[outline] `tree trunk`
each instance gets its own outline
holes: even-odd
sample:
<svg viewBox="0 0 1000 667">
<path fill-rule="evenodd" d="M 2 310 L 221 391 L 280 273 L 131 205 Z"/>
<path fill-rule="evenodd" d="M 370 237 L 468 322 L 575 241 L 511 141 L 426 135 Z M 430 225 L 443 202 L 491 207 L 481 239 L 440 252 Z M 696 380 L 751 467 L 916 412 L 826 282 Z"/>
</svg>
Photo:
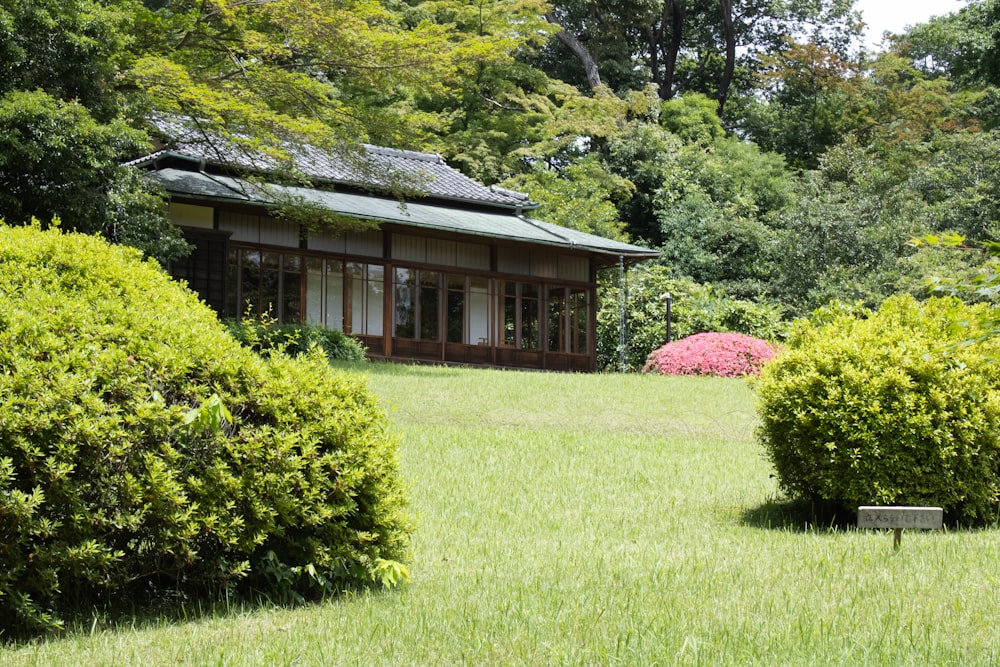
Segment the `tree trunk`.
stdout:
<svg viewBox="0 0 1000 667">
<path fill-rule="evenodd" d="M 686 7 L 684 0 L 665 0 L 661 30 L 665 29 L 669 20 L 670 39 L 664 51 L 664 75 L 659 90 L 660 97 L 664 100 L 671 99 L 676 92 L 675 87 L 675 76 L 677 59 L 681 48 Z"/>
<path fill-rule="evenodd" d="M 736 40 L 732 11 L 732 0 L 720 0 L 720 6 L 723 22 L 723 35 L 725 43 L 725 66 L 719 82 L 717 95 L 719 116 L 721 117 L 728 97 L 728 92 L 732 82 L 735 68 Z"/>
<path fill-rule="evenodd" d="M 588 83 L 593 90 L 602 85 L 597 64 L 586 47 L 576 36 L 572 34 L 563 26 L 558 21 L 553 13 L 549 13 L 544 16 L 549 22 L 560 27 L 560 31 L 556 35 L 559 40 L 574 54 L 584 67 Z"/>
</svg>

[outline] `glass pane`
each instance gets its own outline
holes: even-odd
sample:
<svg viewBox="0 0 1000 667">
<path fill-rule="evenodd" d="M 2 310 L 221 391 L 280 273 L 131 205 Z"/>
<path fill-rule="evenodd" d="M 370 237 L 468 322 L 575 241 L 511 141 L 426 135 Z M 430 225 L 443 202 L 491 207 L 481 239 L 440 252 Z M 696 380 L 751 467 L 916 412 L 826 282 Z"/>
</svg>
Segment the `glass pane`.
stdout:
<svg viewBox="0 0 1000 667">
<path fill-rule="evenodd" d="M 324 284 L 323 273 L 323 260 L 319 258 L 309 257 L 306 261 L 305 289 L 306 297 L 306 323 L 312 325 L 323 324 L 323 288 Z"/>
<path fill-rule="evenodd" d="M 365 331 L 368 335 L 379 336 L 383 335 L 385 272 L 384 267 L 377 265 L 369 265 L 367 273 L 366 318 Z"/>
<path fill-rule="evenodd" d="M 438 280 L 439 274 L 435 272 L 420 271 L 420 277 L 419 308 L 420 330 L 420 340 L 440 341 L 439 284 Z"/>
<path fill-rule="evenodd" d="M 582 354 L 589 354 L 588 336 L 589 322 L 588 293 L 584 291 L 579 291 L 572 294 L 572 307 L 571 320 L 572 334 L 571 336 L 572 352 Z"/>
<path fill-rule="evenodd" d="M 228 253 L 227 264 L 227 275 L 226 296 L 224 314 L 229 317 L 240 317 L 242 309 L 239 304 L 239 280 L 240 276 L 239 269 L 239 250 L 231 248 Z"/>
<path fill-rule="evenodd" d="M 324 321 L 326 327 L 344 332 L 345 321 L 344 300 L 344 266 L 341 261 L 333 260 L 326 260 L 326 293 Z"/>
<path fill-rule="evenodd" d="M 468 320 L 467 324 L 468 338 L 465 342 L 472 344 L 488 344 L 490 340 L 490 303 L 488 287 L 489 283 L 488 279 L 472 277 L 470 281 L 470 286 L 468 296 Z"/>
<path fill-rule="evenodd" d="M 553 352 L 565 351 L 566 343 L 565 329 L 566 317 L 566 309 L 565 288 L 549 288 L 547 323 L 548 332 L 547 341 L 547 350 Z"/>
<path fill-rule="evenodd" d="M 297 255 L 282 255 L 281 309 L 281 321 L 288 323 L 301 323 L 302 277 L 301 268 L 303 259 Z"/>
<path fill-rule="evenodd" d="M 516 296 L 516 283 L 506 282 L 504 289 L 504 301 L 503 344 L 513 346 L 517 344 L 517 328 L 518 300 Z"/>
<path fill-rule="evenodd" d="M 468 342 L 464 340 L 465 311 L 465 276 L 448 275 L 447 328 L 447 342 L 459 343 Z"/>
<path fill-rule="evenodd" d="M 401 338 L 414 339 L 415 335 L 416 310 L 415 287 L 416 278 L 414 270 L 396 267 L 394 283 L 394 336 Z"/>
<path fill-rule="evenodd" d="M 239 316 L 252 318 L 260 316 L 260 300 L 261 252 L 252 250 L 243 250 L 241 259 L 240 272 L 240 278 L 242 301 L 239 305 L 240 311 Z"/>
<path fill-rule="evenodd" d="M 522 298 L 521 305 L 521 349 L 530 350 L 539 350 L 539 344 L 538 301 L 535 299 L 530 299 Z"/>
<path fill-rule="evenodd" d="M 365 334 L 364 327 L 365 265 L 358 263 L 348 263 L 346 272 L 345 315 L 344 333 Z"/>
<path fill-rule="evenodd" d="M 280 253 L 265 252 L 261 254 L 260 310 L 270 318 L 280 318 L 279 306 Z"/>
</svg>

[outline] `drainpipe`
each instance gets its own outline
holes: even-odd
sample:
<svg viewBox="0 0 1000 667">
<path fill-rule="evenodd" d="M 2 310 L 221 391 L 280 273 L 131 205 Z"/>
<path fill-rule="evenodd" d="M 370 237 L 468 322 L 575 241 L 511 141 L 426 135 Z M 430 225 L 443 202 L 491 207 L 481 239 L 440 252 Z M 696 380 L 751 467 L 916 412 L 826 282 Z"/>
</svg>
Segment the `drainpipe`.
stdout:
<svg viewBox="0 0 1000 667">
<path fill-rule="evenodd" d="M 627 291 L 626 274 L 623 256 L 619 255 L 619 262 L 620 297 L 619 302 L 620 309 L 619 330 L 619 372 L 624 373 L 627 369 L 627 359 L 626 354 L 627 334 L 626 329 L 627 325 L 626 310 L 628 298 Z"/>
</svg>

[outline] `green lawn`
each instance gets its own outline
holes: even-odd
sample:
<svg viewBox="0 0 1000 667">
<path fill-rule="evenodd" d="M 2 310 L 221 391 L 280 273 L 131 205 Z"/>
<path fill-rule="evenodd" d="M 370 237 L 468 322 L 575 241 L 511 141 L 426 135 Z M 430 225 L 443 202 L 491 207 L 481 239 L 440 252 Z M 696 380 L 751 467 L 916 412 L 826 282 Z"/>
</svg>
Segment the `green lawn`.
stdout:
<svg viewBox="0 0 1000 667">
<path fill-rule="evenodd" d="M 753 440 L 753 395 L 746 383 L 737 380 L 601 375 L 571 375 L 377 365 L 364 367 L 402 440 L 401 465 L 410 483 L 417 520 L 410 585 L 400 590 L 355 595 L 300 609 L 261 608 L 193 617 L 186 622 L 107 628 L 98 625 L 59 639 L 3 649 L 0 663 L 7 665 L 565 665 L 882 665 L 983 665 L 1000 663 L 1000 532 L 904 533 L 901 551 L 893 552 L 891 534 L 769 525 L 761 509 L 776 493 L 767 462 Z"/>
</svg>

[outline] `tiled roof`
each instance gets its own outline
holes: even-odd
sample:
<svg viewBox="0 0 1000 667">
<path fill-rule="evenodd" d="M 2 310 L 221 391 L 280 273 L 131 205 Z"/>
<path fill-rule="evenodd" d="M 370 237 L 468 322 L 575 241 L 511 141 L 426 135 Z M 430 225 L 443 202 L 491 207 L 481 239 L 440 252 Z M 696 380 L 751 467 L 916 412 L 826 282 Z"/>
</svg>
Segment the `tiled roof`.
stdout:
<svg viewBox="0 0 1000 667">
<path fill-rule="evenodd" d="M 320 206 L 337 213 L 405 226 L 543 245 L 583 251 L 597 255 L 605 265 L 615 263 L 619 257 L 630 263 L 658 256 L 658 252 L 532 219 L 509 211 L 474 210 L 417 202 L 402 203 L 396 199 L 356 193 L 267 184 L 263 185 L 231 177 L 175 168 L 163 168 L 149 172 L 148 177 L 172 193 L 207 201 L 230 202 L 266 206 L 281 200 L 292 200 Z"/>
<path fill-rule="evenodd" d="M 393 149 L 363 144 L 360 155 L 338 154 L 313 146 L 288 144 L 285 148 L 294 166 L 316 185 L 328 184 L 349 186 L 372 190 L 395 191 L 401 186 L 427 197 L 470 204 L 517 210 L 530 210 L 538 207 L 526 194 L 480 184 L 447 165 L 440 155 Z M 180 119 L 162 117 L 154 120 L 155 127 L 167 140 L 166 148 L 131 163 L 137 165 L 149 165 L 164 157 L 173 157 L 251 172 L 267 174 L 277 170 L 282 166 L 279 161 L 263 152 L 250 150 L 218 138 L 210 140 Z"/>
</svg>

